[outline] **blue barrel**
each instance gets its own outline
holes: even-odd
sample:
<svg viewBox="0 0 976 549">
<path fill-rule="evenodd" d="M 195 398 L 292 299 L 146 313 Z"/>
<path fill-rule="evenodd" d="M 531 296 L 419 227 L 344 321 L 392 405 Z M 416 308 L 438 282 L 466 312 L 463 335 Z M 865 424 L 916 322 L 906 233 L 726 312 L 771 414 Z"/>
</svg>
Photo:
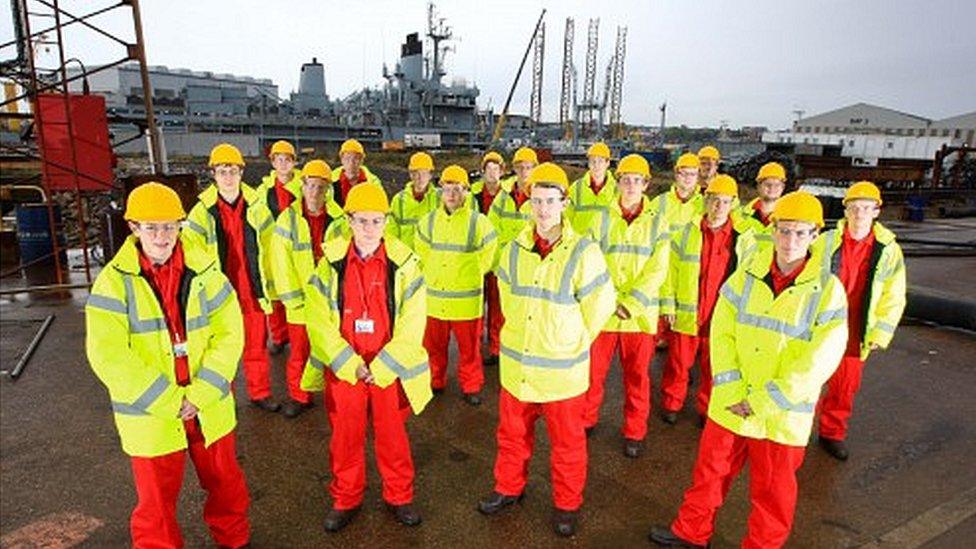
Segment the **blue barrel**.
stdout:
<svg viewBox="0 0 976 549">
<path fill-rule="evenodd" d="M 927 198 L 923 196 L 910 196 L 907 200 L 906 210 L 907 212 L 907 220 L 915 222 L 924 222 L 924 209 L 927 204 Z"/>
<path fill-rule="evenodd" d="M 26 264 L 46 256 L 39 264 L 53 264 L 53 245 L 50 228 L 47 206 L 43 204 L 20 204 L 16 208 L 17 237 L 21 260 L 21 264 Z M 57 226 L 61 226 L 61 211 L 59 205 L 52 205 L 54 219 Z M 66 261 L 66 254 L 64 248 L 64 233 L 58 235 L 58 242 L 61 249 L 61 259 L 63 265 Z"/>
</svg>

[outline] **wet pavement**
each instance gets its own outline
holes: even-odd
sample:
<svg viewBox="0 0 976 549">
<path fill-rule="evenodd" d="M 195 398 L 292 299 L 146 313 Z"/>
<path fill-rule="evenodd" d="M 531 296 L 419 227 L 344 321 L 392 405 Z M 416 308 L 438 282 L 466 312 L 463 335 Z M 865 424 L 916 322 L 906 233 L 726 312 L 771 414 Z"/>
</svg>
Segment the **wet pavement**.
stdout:
<svg viewBox="0 0 976 549">
<path fill-rule="evenodd" d="M 412 530 L 397 524 L 383 506 L 371 449 L 368 454 L 369 485 L 362 513 L 341 534 L 325 534 L 321 525 L 328 503 L 328 429 L 321 405 L 293 421 L 249 407 L 238 382 L 239 453 L 252 496 L 253 547 L 499 547 L 642 547 L 650 525 L 671 520 L 689 481 L 699 431 L 689 405 L 672 427 L 652 416 L 644 455 L 635 461 L 622 456 L 620 435 L 622 396 L 619 368 L 611 368 L 601 423 L 590 440 L 589 478 L 578 535 L 566 541 L 555 537 L 549 526 L 551 499 L 545 426 L 540 421 L 526 500 L 498 517 L 483 517 L 475 511 L 476 500 L 491 489 L 497 415 L 497 368 L 486 368 L 486 399 L 482 407 L 470 407 L 461 400 L 452 365 L 449 389 L 409 422 L 416 469 L 416 502 L 425 522 Z M 971 547 L 976 533 L 976 338 L 973 334 L 904 322 L 891 349 L 869 359 L 850 434 L 851 460 L 840 464 L 812 445 L 799 475 L 800 497 L 790 547 Z M 128 461 L 121 451 L 108 404 L 110 400 L 84 359 L 83 290 L 70 296 L 0 297 L 3 326 L 2 369 L 10 370 L 35 330 L 13 321 L 40 320 L 51 312 L 58 316 L 20 380 L 0 379 L 0 547 L 124 547 L 128 542 L 128 516 L 135 501 Z M 748 510 L 746 473 L 735 483 L 718 518 L 714 547 L 734 547 L 744 534 Z M 189 466 L 178 512 L 188 547 L 211 546 L 200 512 L 204 497 Z M 283 396 L 284 355 L 274 358 L 275 395 Z M 652 365 L 656 403 L 662 353 L 658 353 Z M 41 540 L 62 540 L 62 545 L 44 545 Z"/>
</svg>

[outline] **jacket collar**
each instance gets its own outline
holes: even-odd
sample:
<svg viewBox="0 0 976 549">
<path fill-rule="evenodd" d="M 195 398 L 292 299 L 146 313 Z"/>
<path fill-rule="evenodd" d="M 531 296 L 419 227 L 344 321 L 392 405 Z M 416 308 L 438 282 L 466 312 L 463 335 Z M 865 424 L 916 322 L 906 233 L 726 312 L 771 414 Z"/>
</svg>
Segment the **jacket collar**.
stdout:
<svg viewBox="0 0 976 549">
<path fill-rule="evenodd" d="M 759 244 L 745 267 L 747 272 L 757 278 L 762 279 L 769 273 L 774 255 L 774 244 Z M 821 266 L 822 251 L 817 247 L 811 246 L 808 253 L 810 254 L 806 264 L 801 272 L 796 279 L 797 285 L 822 277 Z"/>
<path fill-rule="evenodd" d="M 134 235 L 129 235 L 122 246 L 113 258 L 110 263 L 115 269 L 127 274 L 138 275 L 141 271 L 139 260 L 139 250 L 136 245 L 139 239 Z M 196 273 L 200 273 L 212 267 L 216 260 L 188 241 L 181 232 L 180 240 L 184 253 L 184 262 L 185 266 Z"/>
</svg>

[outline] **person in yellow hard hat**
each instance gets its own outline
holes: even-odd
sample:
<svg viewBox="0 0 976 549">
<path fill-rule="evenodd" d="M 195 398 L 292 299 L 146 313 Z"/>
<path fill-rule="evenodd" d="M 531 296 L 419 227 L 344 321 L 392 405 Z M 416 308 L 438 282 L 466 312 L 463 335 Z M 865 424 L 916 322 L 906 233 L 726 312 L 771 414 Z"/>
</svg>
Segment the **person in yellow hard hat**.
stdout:
<svg viewBox="0 0 976 549">
<path fill-rule="evenodd" d="M 701 374 L 695 401 L 695 408 L 703 425 L 707 409 L 711 385 L 709 333 L 713 311 L 719 296 L 719 289 L 743 259 L 751 245 L 749 229 L 745 223 L 730 216 L 738 191 L 737 182 L 729 175 L 721 174 L 712 179 L 704 194 L 706 214 L 694 218 L 672 235 L 668 279 L 662 290 L 662 313 L 671 329 L 668 356 L 662 372 L 662 391 L 661 417 L 667 424 L 674 424 L 684 403 L 689 384 L 689 372 L 697 357 Z"/>
<path fill-rule="evenodd" d="M 596 142 L 587 150 L 588 169 L 581 178 L 573 182 L 569 190 L 570 204 L 566 214 L 577 233 L 590 236 L 598 234 L 607 228 L 602 225 L 609 217 L 609 210 L 618 197 L 615 178 L 610 170 L 611 152 L 608 146 L 602 142 Z"/>
<path fill-rule="evenodd" d="M 526 485 L 529 461 L 532 453 L 536 419 L 544 416 L 550 442 L 554 508 L 551 523 L 558 536 L 571 536 L 575 533 L 587 475 L 587 446 L 582 414 L 589 377 L 589 347 L 615 309 L 616 295 L 602 254 L 596 243 L 575 233 L 562 214 L 567 206 L 568 179 L 563 169 L 549 162 L 534 167 L 527 179 L 532 219 L 501 252 L 497 273 L 505 322 L 501 334 L 501 343 L 498 448 L 494 469 L 495 489 L 477 505 L 481 514 L 492 515 L 520 500 Z"/>
<path fill-rule="evenodd" d="M 622 158 L 617 167 L 617 183 L 619 198 L 611 204 L 605 230 L 597 235 L 606 259 L 613 284 L 617 291 L 616 309 L 591 347 L 590 384 L 586 394 L 584 420 L 588 433 L 596 426 L 604 392 L 604 382 L 612 360 L 618 348 L 625 394 L 623 410 L 624 418 L 622 433 L 624 440 L 623 452 L 626 457 L 637 458 L 642 452 L 651 405 L 651 384 L 648 366 L 653 358 L 658 321 L 658 294 L 667 274 L 668 250 L 667 232 L 660 233 L 663 224 L 656 221 L 656 212 L 649 208 L 650 201 L 644 194 L 650 180 L 650 166 L 641 155 L 632 154 Z"/>
<path fill-rule="evenodd" d="M 488 216 L 499 235 L 501 246 L 510 241 L 519 233 L 531 216 L 527 190 L 529 173 L 539 164 L 536 152 L 528 147 L 520 147 L 513 156 L 512 163 L 515 175 L 502 183 L 502 190 L 495 198 Z"/>
<path fill-rule="evenodd" d="M 706 547 L 713 536 L 716 514 L 736 476 L 748 464 L 751 508 L 743 547 L 782 548 L 791 532 L 797 496 L 797 471 L 802 464 L 822 386 L 834 372 L 847 344 L 847 305 L 843 285 L 822 263 L 824 257 L 810 247 L 823 223 L 823 208 L 815 196 L 800 190 L 783 196 L 773 209 L 773 246 L 758 246 L 723 285 L 713 313 L 710 334 L 712 390 L 691 482 L 671 527 L 653 527 L 649 539 L 662 546 Z"/>
<path fill-rule="evenodd" d="M 189 213 L 187 224 L 190 229 L 185 237 L 205 249 L 231 281 L 243 313 L 245 336 L 245 346 L 242 362 L 247 392 L 253 406 L 269 412 L 277 412 L 281 405 L 273 399 L 270 381 L 270 365 L 266 344 L 266 314 L 272 310 L 268 299 L 270 280 L 270 239 L 274 223 L 271 213 L 253 188 L 242 182 L 244 160 L 238 148 L 226 143 L 218 145 L 211 151 L 210 164 L 214 182 L 199 194 L 199 200 Z"/>
<path fill-rule="evenodd" d="M 303 390 L 324 390 L 331 431 L 329 446 L 332 477 L 328 488 L 334 502 L 324 521 L 325 530 L 336 533 L 350 523 L 361 507 L 366 487 L 366 459 L 367 422 L 372 424 L 375 457 L 382 480 L 382 498 L 400 524 L 410 526 L 421 524 L 421 516 L 414 506 L 414 467 L 405 423 L 411 409 L 418 415 L 431 399 L 430 374 L 426 353 L 421 342 L 425 317 L 426 287 L 417 255 L 394 237 L 384 235 L 389 204 L 382 186 L 366 182 L 351 188 L 344 207 L 352 236 L 340 236 L 325 243 L 323 254 L 305 288 L 305 304 L 308 330 L 312 351 L 302 379 Z"/>
<path fill-rule="evenodd" d="M 707 145 L 700 148 L 696 155 L 700 161 L 699 172 L 699 185 L 703 191 L 718 173 L 718 169 L 721 158 L 719 150 L 715 146 Z"/>
<path fill-rule="evenodd" d="M 892 231 L 877 221 L 883 201 L 879 188 L 869 181 L 860 181 L 849 187 L 843 200 L 845 215 L 835 228 L 822 235 L 814 245 L 822 248 L 825 256 L 824 267 L 837 274 L 844 286 L 849 304 L 847 348 L 838 368 L 827 384 L 827 389 L 820 403 L 819 444 L 832 456 L 842 461 L 850 456 L 845 442 L 855 397 L 860 386 L 864 362 L 873 351 L 888 348 L 906 305 L 906 273 L 902 251 Z"/>
<path fill-rule="evenodd" d="M 437 190 L 430 185 L 434 168 L 433 158 L 427 152 L 418 152 L 411 155 L 408 166 L 410 180 L 404 189 L 395 194 L 391 202 L 391 221 L 388 225 L 388 232 L 413 249 L 417 222 L 423 216 L 437 208 L 440 199 Z"/>
<path fill-rule="evenodd" d="M 787 178 L 786 169 L 778 162 L 769 162 L 761 166 L 756 178 L 758 197 L 743 206 L 738 214 L 759 234 L 765 234 L 770 223 L 770 216 L 773 210 L 775 202 L 782 196 L 785 189 Z"/>
<path fill-rule="evenodd" d="M 236 453 L 235 428 L 235 400 L 231 386 L 245 342 L 241 312 L 233 288 L 219 266 L 201 247 L 186 245 L 181 235 L 181 222 L 186 216 L 176 191 L 153 181 L 134 188 L 128 197 L 124 215 L 133 233 L 96 278 L 85 308 L 87 357 L 95 374 L 107 388 L 123 451 L 129 455 L 138 502 L 129 520 L 132 547 L 183 547 L 183 541 L 177 521 L 177 507 L 187 457 L 193 462 L 199 482 L 207 494 L 203 516 L 216 545 L 237 548 L 249 545 L 248 490 Z"/>
<path fill-rule="evenodd" d="M 363 163 L 366 154 L 363 146 L 357 139 L 348 139 L 342 143 L 339 152 L 339 157 L 341 165 L 333 170 L 332 175 L 333 188 L 332 193 L 332 198 L 338 205 L 343 206 L 350 189 L 355 185 L 366 182 L 381 184 L 380 179 L 371 172 Z"/>
<path fill-rule="evenodd" d="M 481 163 L 482 179 L 472 184 L 471 195 L 471 202 L 473 207 L 486 216 L 490 214 L 491 207 L 495 199 L 502 191 L 501 178 L 504 168 L 504 160 L 500 153 L 490 151 L 483 156 Z M 484 365 L 497 365 L 499 358 L 499 336 L 504 320 L 501 310 L 498 291 L 497 279 L 492 271 L 485 274 L 484 291 L 485 307 L 486 311 L 483 324 L 487 337 L 487 352 L 483 360 Z M 499 227 L 494 227 L 497 233 Z"/>
<path fill-rule="evenodd" d="M 288 141 L 280 140 L 273 143 L 268 154 L 272 167 L 270 174 L 263 177 L 261 183 L 256 189 L 259 200 L 265 204 L 275 220 L 293 201 L 301 196 L 301 172 L 295 168 L 297 158 L 294 146 Z M 269 348 L 272 355 L 276 355 L 283 351 L 284 347 L 288 342 L 288 325 L 285 308 L 277 296 L 276 286 L 273 282 L 269 287 L 268 297 L 271 302 L 272 312 L 267 315 L 270 339 Z"/>
<path fill-rule="evenodd" d="M 322 255 L 328 227 L 341 210 L 330 198 L 331 169 L 325 161 L 314 158 L 302 168 L 302 199 L 295 202 L 278 216 L 271 241 L 272 260 L 271 265 L 277 292 L 287 310 L 288 330 L 291 343 L 286 368 L 286 382 L 289 398 L 282 404 L 282 414 L 287 418 L 295 418 L 313 405 L 311 395 L 300 387 L 301 378 L 310 350 L 306 327 L 304 286 Z"/>
<path fill-rule="evenodd" d="M 469 181 L 467 171 L 457 165 L 450 165 L 442 171 L 440 179 L 441 206 L 421 217 L 417 224 L 415 250 L 420 258 L 427 287 L 427 320 L 423 343 L 429 357 L 433 392 L 438 393 L 445 391 L 448 365 L 448 349 L 452 332 L 457 343 L 459 355 L 457 370 L 464 401 L 475 407 L 481 403 L 481 391 L 484 381 L 480 344 L 484 277 L 494 264 L 497 242 L 497 234 L 486 216 L 466 206 Z"/>
</svg>

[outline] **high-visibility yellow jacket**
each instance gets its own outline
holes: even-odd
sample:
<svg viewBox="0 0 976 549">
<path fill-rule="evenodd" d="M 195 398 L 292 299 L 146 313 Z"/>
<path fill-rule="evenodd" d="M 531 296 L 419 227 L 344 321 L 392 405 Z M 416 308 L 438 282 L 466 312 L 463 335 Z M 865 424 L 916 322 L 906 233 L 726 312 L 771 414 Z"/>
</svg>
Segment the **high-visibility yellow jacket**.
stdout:
<svg viewBox="0 0 976 549">
<path fill-rule="evenodd" d="M 394 238 L 383 238 L 388 261 L 387 302 L 393 336 L 369 366 L 376 384 L 383 389 L 399 380 L 414 412 L 419 414 L 432 397 L 430 374 L 426 352 L 422 344 L 423 328 L 426 322 L 426 290 L 418 258 L 409 248 Z M 342 290 L 346 268 L 346 259 L 351 241 L 347 238 L 338 238 L 326 242 L 323 256 L 305 288 L 305 307 L 306 325 L 311 346 L 310 359 L 304 370 L 301 385 L 305 391 L 320 391 L 324 384 L 324 369 L 327 365 L 339 380 L 353 384 L 359 383 L 355 373 L 362 360 L 341 334 Z"/>
<path fill-rule="evenodd" d="M 251 285 L 261 307 L 266 313 L 270 312 L 270 300 L 276 296 L 271 276 L 269 245 L 274 221 L 266 205 L 259 201 L 257 191 L 242 182 L 241 187 L 241 196 L 246 204 L 244 231 L 245 254 Z M 224 232 L 221 228 L 221 219 L 217 204 L 218 196 L 217 186 L 213 184 L 199 194 L 199 200 L 188 215 L 187 225 L 190 230 L 184 233 L 184 238 L 193 245 L 202 247 L 222 268 L 222 261 L 226 256 Z"/>
<path fill-rule="evenodd" d="M 713 314 L 710 331 L 710 347 L 713 386 L 708 411 L 709 418 L 731 431 L 750 438 L 765 439 L 792 446 L 805 446 L 808 441 L 821 388 L 836 369 L 845 349 L 848 331 L 846 294 L 838 278 L 822 269 L 822 254 L 813 253 L 793 285 L 774 298 L 770 270 L 773 257 L 773 245 L 758 247 L 723 285 Z M 753 412 L 747 419 L 729 412 L 727 407 L 746 399 Z"/>
<path fill-rule="evenodd" d="M 434 188 L 433 184 L 429 184 L 420 202 L 416 200 L 412 188 L 412 184 L 408 182 L 406 188 L 397 193 L 392 199 L 390 213 L 387 224 L 386 234 L 395 237 L 412 249 L 416 249 L 414 241 L 417 221 L 426 214 L 436 209 L 440 203 L 440 192 Z"/>
<path fill-rule="evenodd" d="M 614 201 L 609 207 L 605 231 L 597 235 L 616 291 L 616 302 L 627 308 L 631 315 L 631 319 L 623 320 L 613 314 L 602 330 L 611 332 L 641 332 L 653 334 L 657 332 L 659 301 L 659 291 L 666 278 L 668 267 L 668 233 L 662 230 L 665 226 L 658 218 L 658 212 L 650 207 L 650 200 L 644 196 L 642 213 L 629 224 L 624 220 L 619 201 Z"/>
<path fill-rule="evenodd" d="M 450 216 L 442 205 L 419 220 L 416 233 L 415 250 L 420 259 L 427 288 L 427 315 L 441 320 L 467 320 L 479 318 L 483 315 L 483 276 L 490 271 L 495 261 L 497 244 L 497 234 L 487 217 L 463 205 Z"/>
<path fill-rule="evenodd" d="M 271 213 L 272 217 L 276 218 L 286 209 L 279 203 L 275 187 L 277 176 L 276 172 L 272 170 L 269 175 L 264 176 L 256 189 L 258 200 L 262 202 L 268 208 Z M 284 187 L 294 198 L 293 202 L 302 200 L 302 188 L 301 171 L 297 169 L 293 169 L 289 180 L 285 182 Z"/>
<path fill-rule="evenodd" d="M 483 179 L 479 179 L 473 183 L 466 199 L 466 204 L 474 210 L 480 212 L 481 197 L 485 190 L 485 183 Z M 500 187 L 494 197 L 492 197 L 492 202 L 502 190 L 500 181 L 498 182 Z M 485 214 L 486 216 L 490 211 L 491 202 L 490 202 L 488 210 Z"/>
<path fill-rule="evenodd" d="M 704 239 L 701 227 L 703 216 L 699 215 L 694 218 L 670 237 L 669 268 L 667 280 L 662 289 L 662 304 L 661 313 L 665 315 L 674 315 L 675 319 L 671 327 L 674 331 L 695 336 L 699 335 L 698 316 L 700 274 L 701 270 L 701 253 Z M 753 246 L 752 233 L 745 222 L 729 217 L 732 224 L 732 247 L 734 251 L 729 261 L 727 277 L 733 273 Z"/>
<path fill-rule="evenodd" d="M 340 189 L 340 177 L 343 170 L 342 165 L 333 169 L 331 174 L 332 182 L 332 187 L 330 191 L 330 200 L 335 201 L 340 207 L 344 206 L 344 200 L 342 197 Z M 374 174 L 364 164 L 360 167 L 366 178 L 366 182 L 382 185 L 381 179 Z"/>
<path fill-rule="evenodd" d="M 205 442 L 208 446 L 233 430 L 236 424 L 235 407 L 231 387 L 244 345 L 242 315 L 233 289 L 213 258 L 194 246 L 184 245 L 185 273 L 180 285 L 179 297 L 184 313 L 190 382 L 187 386 L 176 385 L 174 354 L 162 307 L 148 281 L 142 276 L 135 236 L 129 236 L 116 255 L 96 278 L 85 308 L 87 357 L 94 372 L 108 390 L 123 450 L 130 456 L 153 457 L 185 449 L 187 441 L 183 423 L 178 416 L 184 397 L 196 406 Z"/>
<path fill-rule="evenodd" d="M 651 200 L 651 208 L 656 211 L 663 219 L 669 219 L 668 233 L 674 233 L 694 217 L 704 213 L 704 207 L 703 196 L 697 188 L 689 199 L 685 203 L 680 200 L 673 185 L 672 188 L 658 195 Z"/>
<path fill-rule="evenodd" d="M 520 208 L 516 207 L 515 201 L 511 194 L 512 186 L 517 184 L 513 178 L 502 182 L 502 187 L 494 199 L 488 215 L 489 220 L 499 235 L 500 245 L 503 245 L 513 240 L 525 226 L 531 217 L 531 206 L 528 200 L 524 202 Z"/>
<path fill-rule="evenodd" d="M 861 344 L 860 356 L 863 361 L 869 356 L 872 343 L 881 348 L 887 348 L 899 323 L 906 304 L 906 272 L 902 250 L 896 241 L 894 233 L 878 222 L 874 222 L 872 231 L 875 237 L 875 243 L 870 256 L 868 277 L 867 296 L 863 303 L 865 309 L 862 315 L 865 324 L 862 328 L 863 340 Z M 842 218 L 835 229 L 827 231 L 818 237 L 814 247 L 823 247 L 828 260 L 823 266 L 835 274 L 839 273 L 841 254 L 840 249 L 846 224 Z"/>
<path fill-rule="evenodd" d="M 297 200 L 278 217 L 271 240 L 271 267 L 279 300 L 285 305 L 288 322 L 294 324 L 304 324 L 304 287 L 313 272 L 315 264 L 309 224 L 303 213 L 303 201 Z M 328 227 L 323 232 L 323 244 L 327 241 Z M 327 213 L 331 225 L 332 219 L 331 214 Z"/>
<path fill-rule="evenodd" d="M 618 192 L 615 178 L 609 169 L 606 173 L 604 184 L 599 194 L 594 194 L 590 186 L 590 171 L 585 172 L 582 177 L 573 182 L 569 188 L 568 195 L 570 202 L 564 214 L 570 221 L 575 231 L 579 234 L 585 235 L 595 239 L 600 235 L 606 234 L 606 223 L 608 223 L 611 205 L 617 202 Z"/>
<path fill-rule="evenodd" d="M 596 243 L 575 233 L 564 218 L 561 238 L 544 260 L 534 249 L 534 223 L 527 224 L 515 239 L 503 248 L 497 272 L 501 305 L 505 321 L 500 336 L 500 384 L 516 398 L 525 402 L 546 402 L 567 399 L 584 393 L 589 387 L 590 345 L 604 327 L 616 307 L 616 296 L 604 258 Z"/>
</svg>

